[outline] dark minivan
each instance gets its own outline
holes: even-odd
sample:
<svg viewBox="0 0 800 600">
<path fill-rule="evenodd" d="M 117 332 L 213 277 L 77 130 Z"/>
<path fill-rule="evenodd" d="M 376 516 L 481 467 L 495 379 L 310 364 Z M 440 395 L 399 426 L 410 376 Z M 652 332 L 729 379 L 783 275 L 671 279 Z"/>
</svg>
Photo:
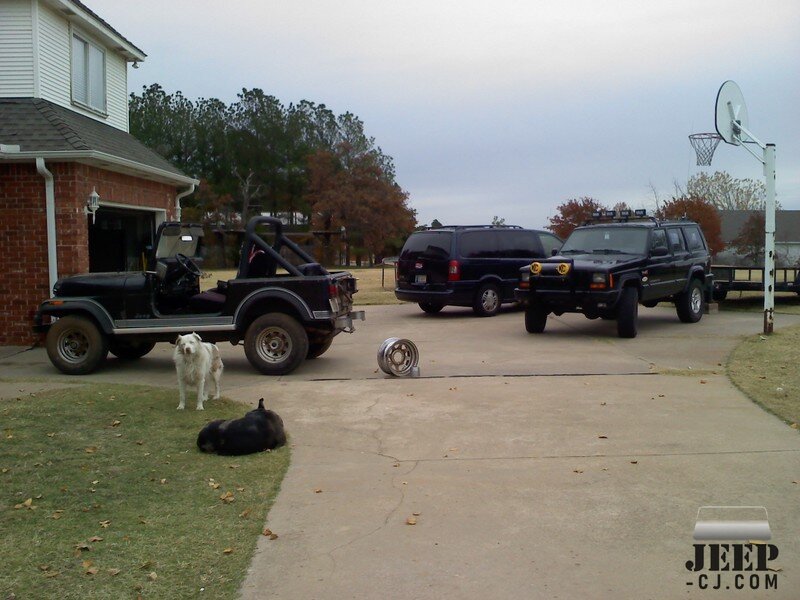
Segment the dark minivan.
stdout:
<svg viewBox="0 0 800 600">
<path fill-rule="evenodd" d="M 513 291 L 517 283 L 520 267 L 530 264 L 532 259 L 551 256 L 554 249 L 559 249 L 563 241 L 549 232 L 525 229 L 515 226 L 450 226 L 414 232 L 405 243 L 397 263 L 396 297 L 404 301 L 417 302 L 425 313 L 438 313 L 446 305 L 471 307 L 478 316 L 492 316 L 497 313 L 502 303 L 514 301 Z"/>
</svg>

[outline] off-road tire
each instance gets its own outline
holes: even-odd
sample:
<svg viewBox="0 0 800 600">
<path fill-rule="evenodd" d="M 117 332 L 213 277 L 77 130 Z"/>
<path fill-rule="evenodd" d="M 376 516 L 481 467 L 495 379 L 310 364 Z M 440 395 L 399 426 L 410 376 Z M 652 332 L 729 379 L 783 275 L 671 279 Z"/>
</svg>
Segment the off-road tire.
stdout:
<svg viewBox="0 0 800 600">
<path fill-rule="evenodd" d="M 694 323 L 699 321 L 702 317 L 704 300 L 703 296 L 702 283 L 699 279 L 693 278 L 689 283 L 687 290 L 678 295 L 675 303 L 677 315 L 682 322 L 687 323 Z"/>
<path fill-rule="evenodd" d="M 46 348 L 48 356 L 55 367 L 65 374 L 72 375 L 84 375 L 93 372 L 106 359 L 108 352 L 108 340 L 104 334 L 90 318 L 78 315 L 70 315 L 59 318 L 50 328 L 46 338 Z"/>
<path fill-rule="evenodd" d="M 488 283 L 481 286 L 475 296 L 473 303 L 473 310 L 477 316 L 484 317 L 490 317 L 496 315 L 500 308 L 502 301 L 498 287 L 494 284 Z"/>
<path fill-rule="evenodd" d="M 618 305 L 617 324 L 618 336 L 621 338 L 636 338 L 638 331 L 638 292 L 636 288 L 632 286 L 626 286 L 622 291 Z"/>
<path fill-rule="evenodd" d="M 122 360 L 136 360 L 148 354 L 155 346 L 155 342 L 129 342 L 118 340 L 113 340 L 109 342 L 109 352 Z"/>
<path fill-rule="evenodd" d="M 262 373 L 268 375 L 284 375 L 292 372 L 305 360 L 309 351 L 309 343 L 307 333 L 301 324 L 292 316 L 282 313 L 268 313 L 258 318 L 251 323 L 245 335 L 244 346 L 246 356 L 253 367 Z"/>
<path fill-rule="evenodd" d="M 428 302 L 420 302 L 419 306 L 425 313 L 430 314 L 436 314 L 440 312 L 444 307 L 444 305 L 438 303 Z"/>
<path fill-rule="evenodd" d="M 547 319 L 549 312 L 544 306 L 537 302 L 531 302 L 525 309 L 525 328 L 528 333 L 543 333 L 545 329 Z"/>
<path fill-rule="evenodd" d="M 316 359 L 327 351 L 331 346 L 333 342 L 333 337 L 329 337 L 321 341 L 313 342 L 309 342 L 308 350 L 306 358 L 309 359 Z"/>
</svg>

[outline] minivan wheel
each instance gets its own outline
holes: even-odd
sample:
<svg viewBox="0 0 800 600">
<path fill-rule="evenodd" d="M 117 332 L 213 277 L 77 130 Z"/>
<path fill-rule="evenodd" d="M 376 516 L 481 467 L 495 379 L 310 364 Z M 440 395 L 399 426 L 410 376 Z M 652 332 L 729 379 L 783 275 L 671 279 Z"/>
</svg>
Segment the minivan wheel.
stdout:
<svg viewBox="0 0 800 600">
<path fill-rule="evenodd" d="M 477 292 L 473 305 L 473 310 L 478 316 L 485 317 L 494 316 L 499 310 L 501 303 L 499 291 L 496 285 L 492 284 L 484 284 Z"/>
<path fill-rule="evenodd" d="M 444 305 L 438 303 L 426 302 L 420 302 L 419 305 L 422 310 L 426 313 L 431 314 L 436 314 L 440 312 L 444 307 Z"/>
<path fill-rule="evenodd" d="M 91 373 L 106 359 L 108 351 L 108 340 L 91 319 L 77 315 L 69 315 L 59 318 L 49 329 L 46 339 L 47 354 L 54 366 L 64 373 L 70 375 L 82 375 Z"/>
</svg>

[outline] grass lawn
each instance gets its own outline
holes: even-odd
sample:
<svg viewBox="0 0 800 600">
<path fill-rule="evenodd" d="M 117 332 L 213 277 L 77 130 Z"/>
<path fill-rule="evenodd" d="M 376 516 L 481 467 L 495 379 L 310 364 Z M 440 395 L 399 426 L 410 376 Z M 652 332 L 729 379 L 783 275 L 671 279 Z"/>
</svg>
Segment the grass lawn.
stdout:
<svg viewBox="0 0 800 600">
<path fill-rule="evenodd" d="M 134 597 L 187 598 L 202 595 L 212 599 L 236 597 L 267 515 L 290 461 L 288 448 L 238 458 L 201 454 L 194 445 L 198 431 L 209 420 L 242 416 L 247 408 L 228 401 L 208 401 L 205 411 L 176 411 L 177 391 L 143 387 L 95 384 L 0 401 L 0 557 L 0 598 L 115 598 Z"/>
<path fill-rule="evenodd" d="M 800 326 L 779 330 L 769 336 L 758 335 L 750 337 L 743 342 L 732 352 L 727 365 L 728 375 L 737 387 L 750 397 L 753 401 L 795 427 L 800 423 L 800 371 Z"/>
<path fill-rule="evenodd" d="M 388 265 L 385 269 L 382 286 L 382 267 L 352 267 L 348 269 L 358 280 L 358 291 L 354 297 L 354 305 L 359 306 L 389 304 L 400 304 L 401 302 L 394 297 L 394 268 Z M 219 271 L 209 271 L 201 280 L 201 290 L 204 291 L 215 287 L 218 280 L 227 280 L 235 278 L 236 270 L 221 270 Z M 343 270 L 344 267 L 331 267 L 330 270 Z"/>
</svg>

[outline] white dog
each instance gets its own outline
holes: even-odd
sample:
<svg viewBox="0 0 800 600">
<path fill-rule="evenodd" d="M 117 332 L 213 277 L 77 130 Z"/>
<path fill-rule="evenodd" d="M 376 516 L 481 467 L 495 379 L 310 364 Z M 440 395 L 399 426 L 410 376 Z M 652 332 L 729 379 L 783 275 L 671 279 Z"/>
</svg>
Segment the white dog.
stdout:
<svg viewBox="0 0 800 600">
<path fill-rule="evenodd" d="M 176 366 L 180 395 L 180 401 L 177 409 L 182 411 L 185 407 L 186 393 L 186 385 L 197 385 L 197 410 L 204 410 L 203 402 L 208 398 L 206 388 L 209 378 L 214 382 L 216 391 L 213 399 L 220 399 L 220 381 L 223 369 L 223 365 L 219 350 L 215 344 L 203 342 L 200 336 L 195 333 L 185 335 L 179 335 L 176 340 L 173 358 Z"/>
</svg>

